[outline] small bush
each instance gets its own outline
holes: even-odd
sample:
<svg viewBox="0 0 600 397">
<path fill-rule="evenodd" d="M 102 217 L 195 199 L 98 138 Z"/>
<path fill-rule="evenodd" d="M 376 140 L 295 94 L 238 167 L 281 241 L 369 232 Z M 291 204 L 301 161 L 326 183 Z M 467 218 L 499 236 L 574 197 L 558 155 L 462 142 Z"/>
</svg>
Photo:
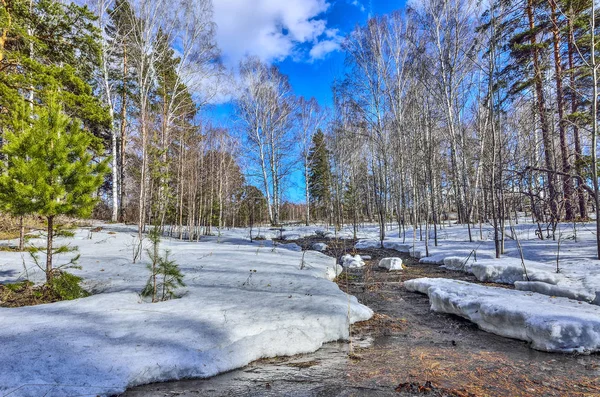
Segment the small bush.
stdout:
<svg viewBox="0 0 600 397">
<path fill-rule="evenodd" d="M 54 237 L 62 237 L 71 238 L 75 236 L 75 232 L 73 231 L 61 228 L 58 229 L 54 231 Z"/>
<path fill-rule="evenodd" d="M 12 292 L 18 292 L 26 288 L 33 286 L 32 282 L 28 280 L 24 280 L 26 281 L 9 284 L 5 284 L 4 287 L 8 290 Z"/>
<path fill-rule="evenodd" d="M 90 294 L 81 287 L 80 284 L 82 280 L 81 278 L 66 272 L 60 272 L 52 277 L 48 284 L 48 286 L 53 293 L 61 300 L 71 300 L 89 296 Z"/>
</svg>

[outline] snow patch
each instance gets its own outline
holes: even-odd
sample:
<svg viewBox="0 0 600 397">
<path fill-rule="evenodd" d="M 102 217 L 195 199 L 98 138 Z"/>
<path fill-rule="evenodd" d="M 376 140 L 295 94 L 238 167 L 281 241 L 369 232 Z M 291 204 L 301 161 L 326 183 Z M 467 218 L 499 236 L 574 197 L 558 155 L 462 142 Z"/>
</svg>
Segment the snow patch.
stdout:
<svg viewBox="0 0 600 397">
<path fill-rule="evenodd" d="M 287 243 L 283 244 L 279 244 L 278 243 L 277 248 L 281 248 L 297 252 L 301 252 L 302 251 L 302 247 L 295 243 Z"/>
<path fill-rule="evenodd" d="M 568 287 L 564 287 L 539 281 L 516 281 L 514 284 L 516 289 L 522 291 L 529 291 L 551 296 L 563 297 L 576 300 L 585 301 L 593 303 L 596 297 L 596 294 L 593 295 L 587 291 L 583 290 L 574 290 Z"/>
<path fill-rule="evenodd" d="M 342 256 L 341 261 L 343 267 L 346 268 L 361 268 L 365 266 L 365 264 L 360 255 L 356 254 L 358 255 L 353 256 L 349 254 L 345 254 L 347 255 Z"/>
<path fill-rule="evenodd" d="M 586 303 L 563 298 L 554 298 L 535 293 L 492 287 L 488 287 L 455 280 L 422 278 L 406 281 L 403 285 L 410 291 L 420 292 L 429 295 L 432 310 L 462 316 L 477 324 L 481 329 L 499 335 L 530 342 L 534 349 L 553 352 L 568 352 L 589 353 L 600 351 L 600 307 Z"/>
<path fill-rule="evenodd" d="M 384 268 L 389 270 L 390 271 L 399 271 L 403 270 L 403 268 L 402 259 L 397 257 L 391 257 L 389 258 L 382 258 L 379 263 L 378 265 L 380 268 Z"/>
<path fill-rule="evenodd" d="M 302 238 L 303 237 L 301 234 L 293 233 L 283 233 L 282 238 L 283 240 L 290 241 L 298 240 Z"/>
<path fill-rule="evenodd" d="M 445 255 L 441 254 L 443 255 L 435 255 L 427 257 L 421 258 L 418 263 L 431 264 L 440 265 L 444 265 L 444 263 Z"/>
<path fill-rule="evenodd" d="M 135 263 L 131 262 L 131 245 L 136 231 L 122 225 L 109 225 L 89 239 L 87 230 L 78 230 L 74 239 L 57 238 L 57 244 L 70 243 L 79 246 L 81 270 L 71 269 L 73 273 L 83 278 L 86 286 L 98 285 L 103 292 L 83 299 L 22 308 L 0 308 L 0 321 L 11 326 L 0 326 L 0 395 L 33 396 L 116 395 L 129 387 L 146 383 L 194 377 L 208 377 L 243 366 L 259 358 L 312 352 L 324 343 L 349 337 L 349 324 L 371 318 L 372 311 L 341 291 L 336 284 L 330 282 L 341 270 L 334 259 L 315 251 L 297 252 L 250 243 L 247 238 L 226 236 L 204 237 L 201 243 L 164 239 L 160 249 L 170 249 L 172 258 L 180 265 L 187 284 L 180 299 L 152 304 L 140 302 L 139 294 L 148 279 L 147 257 Z M 16 282 L 22 272 L 21 253 L 1 252 L 0 257 L 0 282 Z M 30 260 L 27 264 L 30 279 L 41 281 L 44 276 Z M 35 239 L 36 246 L 44 241 Z M 249 236 L 247 228 L 242 235 Z"/>
<path fill-rule="evenodd" d="M 512 284 L 517 281 L 522 281 L 524 278 L 524 269 L 520 266 L 497 264 L 474 263 L 471 268 L 472 273 L 476 276 L 479 281 Z"/>
<path fill-rule="evenodd" d="M 411 251 L 412 245 L 405 243 L 402 242 L 398 240 L 385 240 L 384 243 L 384 248 L 388 249 L 392 249 L 397 251 L 399 252 L 408 253 Z"/>
<path fill-rule="evenodd" d="M 355 245 L 355 249 L 377 249 L 381 247 L 381 243 L 380 241 L 370 240 L 359 240 Z"/>
<path fill-rule="evenodd" d="M 472 264 L 464 258 L 456 256 L 449 256 L 443 259 L 443 266 L 441 266 L 450 270 L 455 270 L 469 272 L 471 271 Z"/>
<path fill-rule="evenodd" d="M 327 245 L 323 243 L 314 243 L 311 248 L 314 250 L 321 252 L 327 250 Z"/>
</svg>

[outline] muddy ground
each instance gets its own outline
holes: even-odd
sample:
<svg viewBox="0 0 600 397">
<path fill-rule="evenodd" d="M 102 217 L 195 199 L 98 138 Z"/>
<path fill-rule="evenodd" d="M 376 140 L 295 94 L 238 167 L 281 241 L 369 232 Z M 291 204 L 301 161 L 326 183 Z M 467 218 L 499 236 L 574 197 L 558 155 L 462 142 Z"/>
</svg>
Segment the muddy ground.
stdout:
<svg viewBox="0 0 600 397">
<path fill-rule="evenodd" d="M 352 343 L 342 342 L 332 343 L 312 354 L 260 360 L 240 369 L 205 380 L 189 380 L 142 386 L 128 391 L 123 396 L 130 397 L 153 396 L 337 396 L 504 396 L 508 397 L 529 396 L 600 396 L 600 355 L 554 354 L 534 351 L 527 343 L 498 336 L 479 330 L 477 326 L 457 316 L 431 312 L 427 296 L 404 290 L 402 281 L 419 277 L 442 277 L 477 282 L 475 278 L 464 273 L 443 269 L 436 265 L 421 264 L 404 254 L 385 249 L 354 250 L 352 241 L 331 241 L 309 238 L 295 242 L 307 249 L 315 242 L 323 241 L 328 244 L 327 254 L 338 258 L 346 252 L 372 256 L 364 268 L 340 275 L 338 285 L 375 311 L 374 319 L 352 326 Z M 403 258 L 406 268 L 403 272 L 387 272 L 376 267 L 381 257 L 398 256 Z"/>
</svg>

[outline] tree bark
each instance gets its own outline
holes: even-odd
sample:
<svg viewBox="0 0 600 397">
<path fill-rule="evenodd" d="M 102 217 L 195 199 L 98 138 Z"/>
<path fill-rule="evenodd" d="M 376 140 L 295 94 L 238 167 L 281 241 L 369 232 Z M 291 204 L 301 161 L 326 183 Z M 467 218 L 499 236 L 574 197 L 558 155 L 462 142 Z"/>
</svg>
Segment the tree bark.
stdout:
<svg viewBox="0 0 600 397">
<path fill-rule="evenodd" d="M 22 214 L 19 218 L 19 251 L 23 251 L 24 249 L 25 225 L 24 227 L 24 217 Z"/>
<path fill-rule="evenodd" d="M 558 112 L 558 122 L 560 145 L 562 165 L 562 170 L 565 174 L 569 174 L 571 169 L 569 158 L 569 152 L 566 134 L 564 108 L 564 94 L 562 80 L 562 59 L 560 51 L 560 34 L 557 15 L 556 11 L 557 7 L 556 0 L 549 0 L 551 11 L 551 27 L 553 38 L 553 50 L 555 69 L 556 93 L 556 97 Z M 573 186 L 572 179 L 568 177 L 563 177 L 563 189 L 565 209 L 565 218 L 568 222 L 574 219 L 573 198 Z"/>
<path fill-rule="evenodd" d="M 46 259 L 46 282 L 50 282 L 53 276 L 53 268 L 52 264 L 53 254 L 53 243 L 54 221 L 54 215 L 47 217 L 47 236 Z"/>
<path fill-rule="evenodd" d="M 123 86 L 121 96 L 121 114 L 120 137 L 120 185 L 119 216 L 121 222 L 126 222 L 125 209 L 125 205 L 126 191 L 125 187 L 126 153 L 127 138 L 126 134 L 127 124 L 127 91 L 126 87 L 127 83 L 128 68 L 127 45 L 124 43 L 123 50 Z"/>
<path fill-rule="evenodd" d="M 537 39 L 535 34 L 532 34 L 530 39 L 531 51 L 531 55 L 533 60 L 534 74 L 534 80 L 536 99 L 537 110 L 540 121 L 540 127 L 542 134 L 542 138 L 544 146 L 544 156 L 547 170 L 554 170 L 552 157 L 553 147 L 546 111 L 546 105 L 544 93 L 539 51 L 537 47 Z M 560 219 L 560 215 L 558 211 L 556 200 L 556 190 L 554 173 L 548 171 L 547 175 L 551 217 L 554 221 Z M 527 0 L 526 11 L 531 32 L 535 31 L 534 7 L 533 0 Z"/>
<path fill-rule="evenodd" d="M 596 234 L 597 258 L 600 259 L 600 188 L 598 180 L 597 159 L 597 140 L 598 96 L 598 81 L 597 68 L 595 56 L 595 48 L 596 44 L 595 35 L 595 1 L 592 1 L 590 18 L 591 32 L 590 55 L 591 59 L 590 63 L 592 75 L 593 85 L 592 90 L 593 94 L 591 111 L 592 121 L 592 145 L 591 149 L 592 165 L 592 175 L 594 191 L 594 199 L 596 218 Z"/>
<path fill-rule="evenodd" d="M 579 108 L 579 101 L 576 87 L 575 74 L 575 64 L 574 60 L 575 46 L 574 30 L 573 23 L 574 14 L 571 1 L 570 6 L 569 15 L 567 19 L 568 27 L 568 51 L 571 99 L 571 113 L 576 113 Z M 577 175 L 583 179 L 584 175 L 582 166 L 583 160 L 583 156 L 578 124 L 573 123 L 573 136 L 575 148 L 575 170 Z M 578 178 L 577 185 L 577 193 L 580 219 L 584 220 L 588 218 L 588 214 L 584 190 L 582 186 L 582 180 Z"/>
</svg>

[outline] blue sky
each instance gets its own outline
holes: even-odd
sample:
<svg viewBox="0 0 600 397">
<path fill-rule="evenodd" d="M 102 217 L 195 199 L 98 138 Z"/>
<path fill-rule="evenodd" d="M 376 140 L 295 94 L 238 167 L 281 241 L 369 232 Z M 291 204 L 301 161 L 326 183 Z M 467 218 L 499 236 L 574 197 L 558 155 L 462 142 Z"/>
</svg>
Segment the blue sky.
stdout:
<svg viewBox="0 0 600 397">
<path fill-rule="evenodd" d="M 334 79 L 343 73 L 344 63 L 344 55 L 340 49 L 340 44 L 344 37 L 357 25 L 364 25 L 370 16 L 385 14 L 405 7 L 406 0 L 213 0 L 215 20 L 218 26 L 217 35 L 217 43 L 221 50 L 225 66 L 233 70 L 245 55 L 255 55 L 268 63 L 277 65 L 283 73 L 287 75 L 296 95 L 301 95 L 307 98 L 315 97 L 322 106 L 330 106 L 332 102 L 331 85 Z M 216 124 L 230 125 L 233 115 L 234 109 L 231 103 L 223 103 L 210 107 L 205 114 Z M 288 199 L 298 202 L 302 200 L 302 183 L 297 176 L 292 178 Z"/>
<path fill-rule="evenodd" d="M 288 76 L 296 94 L 308 97 L 315 97 L 321 105 L 328 106 L 332 103 L 331 85 L 335 77 L 340 75 L 343 71 L 344 61 L 344 54 L 340 51 L 335 51 L 328 54 L 324 59 L 311 62 L 299 62 L 289 58 L 276 63 L 282 72 Z M 362 0 L 364 11 L 344 0 L 335 1 L 326 14 L 328 26 L 339 30 L 342 36 L 348 34 L 357 24 L 364 25 L 369 15 L 382 15 L 404 7 L 405 0 Z"/>
</svg>

